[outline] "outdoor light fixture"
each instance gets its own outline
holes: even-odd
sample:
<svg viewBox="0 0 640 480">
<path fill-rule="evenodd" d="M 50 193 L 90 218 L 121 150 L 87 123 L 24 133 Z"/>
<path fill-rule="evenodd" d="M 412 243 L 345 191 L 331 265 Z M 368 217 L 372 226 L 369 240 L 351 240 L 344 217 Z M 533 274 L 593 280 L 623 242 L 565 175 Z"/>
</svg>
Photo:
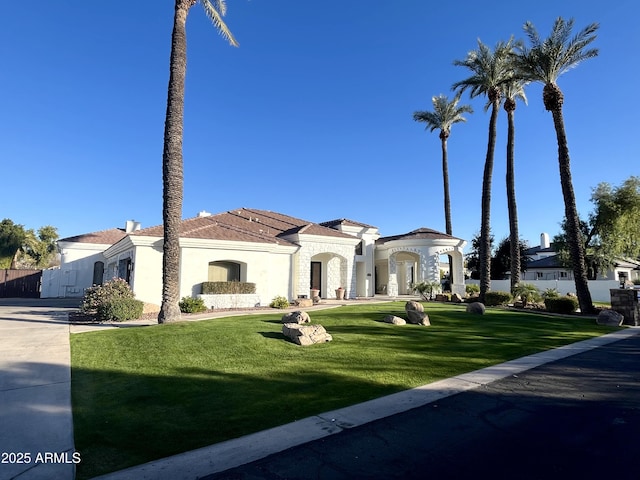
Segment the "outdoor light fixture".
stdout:
<svg viewBox="0 0 640 480">
<path fill-rule="evenodd" d="M 627 273 L 625 272 L 619 272 L 619 276 L 620 288 L 624 288 L 626 283 L 627 277 Z"/>
</svg>

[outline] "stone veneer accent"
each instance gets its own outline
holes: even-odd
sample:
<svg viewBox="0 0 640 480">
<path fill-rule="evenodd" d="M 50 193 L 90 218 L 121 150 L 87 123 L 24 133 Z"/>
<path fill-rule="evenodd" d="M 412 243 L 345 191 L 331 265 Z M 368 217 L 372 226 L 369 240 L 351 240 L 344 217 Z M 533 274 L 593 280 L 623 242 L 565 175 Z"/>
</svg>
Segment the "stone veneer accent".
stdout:
<svg viewBox="0 0 640 480">
<path fill-rule="evenodd" d="M 309 295 L 309 291 L 311 268 L 311 262 L 314 256 L 325 254 L 332 256 L 323 266 L 326 270 L 326 285 L 323 285 L 324 291 L 320 291 L 320 295 L 329 298 L 333 298 L 335 289 L 342 287 L 346 289 L 345 298 L 355 298 L 356 294 L 356 276 L 355 272 L 356 266 L 354 260 L 354 247 L 350 245 L 331 244 L 322 242 L 313 242 L 305 241 L 300 243 L 302 248 L 299 253 L 298 268 L 299 268 L 298 275 L 297 295 Z"/>
<path fill-rule="evenodd" d="M 625 316 L 624 317 L 623 325 L 640 326 L 640 305 L 638 299 L 638 290 L 632 289 L 610 289 L 611 301 L 611 309 Z"/>
</svg>

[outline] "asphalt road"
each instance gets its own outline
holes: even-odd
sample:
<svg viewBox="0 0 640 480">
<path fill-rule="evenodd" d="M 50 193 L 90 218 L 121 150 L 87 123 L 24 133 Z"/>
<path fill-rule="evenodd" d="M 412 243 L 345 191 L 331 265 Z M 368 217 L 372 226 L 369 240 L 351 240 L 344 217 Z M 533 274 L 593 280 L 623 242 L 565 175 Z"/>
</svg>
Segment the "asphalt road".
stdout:
<svg viewBox="0 0 640 480">
<path fill-rule="evenodd" d="M 255 462 L 201 478 L 205 480 L 360 479 L 486 479 L 621 479 L 640 480 L 640 334 L 627 339 L 533 369 L 404 413 L 399 414 L 296 447 Z"/>
</svg>

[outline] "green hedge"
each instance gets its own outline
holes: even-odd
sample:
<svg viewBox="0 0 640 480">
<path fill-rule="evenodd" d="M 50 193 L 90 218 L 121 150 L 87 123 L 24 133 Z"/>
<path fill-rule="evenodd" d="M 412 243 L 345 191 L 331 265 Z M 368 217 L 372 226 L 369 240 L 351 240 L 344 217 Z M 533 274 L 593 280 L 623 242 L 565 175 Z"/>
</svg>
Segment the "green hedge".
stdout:
<svg viewBox="0 0 640 480">
<path fill-rule="evenodd" d="M 256 288 L 255 283 L 230 281 L 224 282 L 202 282 L 202 294 L 255 294 Z"/>
<path fill-rule="evenodd" d="M 96 315 L 100 321 L 114 321 L 118 322 L 128 320 L 137 319 L 141 317 L 143 310 L 144 303 L 142 301 L 131 298 L 115 298 L 98 305 Z"/>
<path fill-rule="evenodd" d="M 577 309 L 579 304 L 576 298 L 572 297 L 565 296 L 563 297 L 551 298 L 547 298 L 544 300 L 546 311 L 553 313 L 567 314 L 574 313 Z"/>
<path fill-rule="evenodd" d="M 484 302 L 485 306 L 491 306 L 506 305 L 511 301 L 512 297 L 509 292 L 499 291 L 489 291 L 485 293 L 485 300 Z"/>
</svg>

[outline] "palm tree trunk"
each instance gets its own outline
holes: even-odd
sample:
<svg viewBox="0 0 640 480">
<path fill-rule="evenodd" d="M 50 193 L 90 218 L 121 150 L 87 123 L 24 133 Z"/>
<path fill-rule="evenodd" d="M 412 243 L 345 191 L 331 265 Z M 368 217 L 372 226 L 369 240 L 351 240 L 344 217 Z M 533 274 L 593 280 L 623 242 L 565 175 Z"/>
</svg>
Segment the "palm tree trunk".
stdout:
<svg viewBox="0 0 640 480">
<path fill-rule="evenodd" d="M 180 229 L 182 218 L 183 180 L 183 163 L 182 152 L 184 97 L 186 70 L 186 19 L 189 10 L 196 0 L 176 0 L 170 59 L 170 74 L 164 136 L 163 161 L 163 226 L 164 232 L 163 255 L 163 278 L 162 303 L 158 318 L 159 323 L 173 322 L 180 319 L 179 298 L 180 264 Z"/>
<path fill-rule="evenodd" d="M 576 292 L 581 313 L 590 313 L 594 310 L 588 284 L 584 245 L 579 228 L 579 220 L 572 181 L 570 166 L 570 159 L 562 111 L 561 103 L 557 103 L 559 107 L 551 109 L 557 137 L 558 149 L 558 157 L 561 183 L 565 206 L 565 214 L 567 226 L 567 236 L 573 269 Z"/>
<path fill-rule="evenodd" d="M 485 303 L 485 294 L 490 289 L 491 267 L 490 234 L 490 213 L 492 177 L 496 137 L 496 130 L 498 114 L 500 103 L 500 95 L 493 94 L 491 115 L 489 127 L 489 137 L 483 177 L 481 212 L 481 224 L 479 254 L 480 282 L 479 302 Z"/>
<path fill-rule="evenodd" d="M 443 184 L 444 196 L 445 223 L 446 227 L 446 233 L 452 236 L 451 208 L 450 201 L 449 180 L 448 165 L 447 138 L 443 138 L 441 137 Z"/>
<path fill-rule="evenodd" d="M 449 180 L 448 165 L 447 136 L 441 131 L 442 164 L 443 178 L 444 204 L 445 216 L 445 227 L 447 235 L 452 235 L 451 207 L 450 202 Z M 450 254 L 448 257 L 449 265 L 449 282 L 452 286 L 454 282 L 453 257 Z"/>
<path fill-rule="evenodd" d="M 512 293 L 520 281 L 520 273 L 521 269 L 517 209 L 515 190 L 515 176 L 514 155 L 515 133 L 514 110 L 507 110 L 508 120 L 507 162 L 506 171 L 506 180 L 510 234 L 510 260 L 511 274 L 510 279 L 511 291 Z M 515 101 L 512 107 L 515 108 Z"/>
</svg>

